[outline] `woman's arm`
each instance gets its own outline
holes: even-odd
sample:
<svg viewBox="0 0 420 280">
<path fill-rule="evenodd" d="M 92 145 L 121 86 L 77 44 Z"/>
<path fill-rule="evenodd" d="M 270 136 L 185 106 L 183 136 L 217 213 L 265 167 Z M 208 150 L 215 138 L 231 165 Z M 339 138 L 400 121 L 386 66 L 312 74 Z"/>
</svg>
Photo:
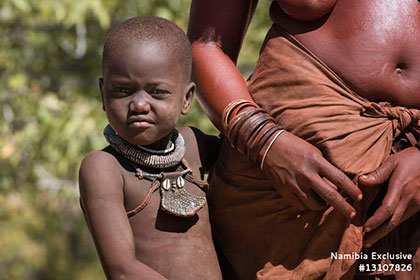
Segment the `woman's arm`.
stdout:
<svg viewBox="0 0 420 280">
<path fill-rule="evenodd" d="M 222 126 L 222 116 L 226 107 L 234 101 L 242 99 L 252 101 L 243 78 L 235 65 L 236 60 L 246 31 L 256 7 L 257 0 L 217 0 L 207 1 L 193 0 L 191 7 L 188 35 L 192 43 L 194 78 L 198 88 L 197 95 L 200 103 L 211 120 L 219 130 L 226 134 L 226 123 Z M 288 200 L 290 204 L 299 209 L 322 209 L 324 201 L 330 204 L 346 217 L 352 217 L 356 214 L 354 209 L 338 191 L 342 190 L 355 200 L 361 200 L 362 193 L 345 174 L 325 160 L 319 150 L 305 141 L 287 132 L 276 138 L 274 134 L 267 138 L 257 134 L 273 132 L 273 128 L 260 129 L 258 133 L 252 134 L 248 129 L 258 122 L 264 119 L 264 112 L 253 115 L 254 120 L 243 124 L 240 129 L 232 129 L 232 139 L 245 146 L 246 150 L 258 155 L 257 160 L 260 165 L 264 167 L 264 172 L 276 188 L 277 192 Z M 273 124 L 268 121 L 263 125 L 272 126 Z M 265 143 L 257 143 L 263 138 Z M 247 153 L 248 158 L 254 158 Z"/>
<path fill-rule="evenodd" d="M 188 30 L 188 35 L 192 43 L 194 78 L 198 86 L 198 98 L 207 115 L 217 128 L 222 131 L 221 121 L 224 108 L 233 100 L 238 99 L 252 100 L 240 71 L 237 69 L 235 64 L 241 47 L 242 42 L 257 4 L 258 0 L 216 0 L 208 1 L 192 0 Z"/>
<path fill-rule="evenodd" d="M 242 43 L 259 0 L 217 0 L 207 1 L 193 0 L 191 6 L 188 33 L 192 46 L 194 69 L 194 78 L 198 86 L 198 100 L 214 125 L 221 131 L 221 121 L 223 110 L 233 99 L 253 100 L 249 94 L 242 76 L 235 64 L 237 60 Z M 315 19 L 324 15 L 332 9 L 337 0 L 301 0 L 297 1 L 285 0 L 277 0 L 283 9 L 291 13 L 299 19 Z M 220 92 L 215 99 L 214 92 Z"/>
<path fill-rule="evenodd" d="M 110 155 L 104 152 L 97 151 L 86 156 L 81 165 L 79 173 L 79 184 L 81 199 L 81 206 L 85 212 L 85 216 L 99 255 L 103 268 L 108 279 L 166 279 L 155 271 L 141 262 L 136 258 L 133 234 L 124 208 L 123 187 L 123 179 L 118 165 L 115 159 Z"/>
</svg>

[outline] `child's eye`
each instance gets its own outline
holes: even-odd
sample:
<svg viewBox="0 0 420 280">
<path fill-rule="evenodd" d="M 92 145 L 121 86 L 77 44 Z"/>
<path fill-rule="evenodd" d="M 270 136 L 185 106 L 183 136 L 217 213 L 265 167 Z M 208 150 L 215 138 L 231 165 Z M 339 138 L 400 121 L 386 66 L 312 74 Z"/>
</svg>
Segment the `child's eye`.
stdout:
<svg viewBox="0 0 420 280">
<path fill-rule="evenodd" d="M 116 87 L 115 89 L 114 87 L 114 91 L 117 95 L 121 95 L 125 96 L 130 94 L 130 89 L 121 87 Z"/>
<path fill-rule="evenodd" d="M 166 90 L 158 89 L 153 89 L 151 93 L 155 95 L 163 95 L 168 94 L 170 93 Z"/>
</svg>

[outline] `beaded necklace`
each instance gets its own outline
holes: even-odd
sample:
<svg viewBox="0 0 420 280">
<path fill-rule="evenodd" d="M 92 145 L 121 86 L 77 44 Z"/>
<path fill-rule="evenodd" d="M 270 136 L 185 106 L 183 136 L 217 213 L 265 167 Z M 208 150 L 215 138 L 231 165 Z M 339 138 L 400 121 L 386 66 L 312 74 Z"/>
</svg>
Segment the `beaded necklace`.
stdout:
<svg viewBox="0 0 420 280">
<path fill-rule="evenodd" d="M 118 152 L 130 160 L 138 164 L 143 166 L 161 169 L 173 167 L 179 164 L 185 153 L 185 144 L 183 138 L 175 128 L 173 131 L 170 139 L 171 145 L 175 145 L 173 149 L 170 148 L 163 151 L 156 151 L 143 147 L 139 147 L 132 145 L 118 135 L 109 124 L 107 125 L 104 130 L 103 134 L 110 145 Z"/>
<path fill-rule="evenodd" d="M 160 188 L 161 201 L 160 208 L 169 214 L 181 217 L 190 217 L 196 214 L 206 203 L 206 198 L 191 194 L 185 190 L 185 179 L 203 189 L 208 187 L 207 183 L 194 177 L 188 163 L 184 157 L 186 148 L 184 140 L 181 134 L 174 128 L 170 138 L 170 148 L 163 150 L 154 150 L 140 146 L 136 146 L 132 145 L 119 136 L 108 124 L 104 130 L 104 135 L 109 144 L 119 153 L 131 161 L 139 165 L 159 169 L 164 169 L 178 166 L 177 170 L 173 172 L 147 173 L 136 167 L 136 176 L 139 180 L 146 179 L 152 182 L 151 187 L 145 199 L 134 209 L 126 213 L 130 217 L 136 214 L 146 207 L 153 193 Z"/>
</svg>

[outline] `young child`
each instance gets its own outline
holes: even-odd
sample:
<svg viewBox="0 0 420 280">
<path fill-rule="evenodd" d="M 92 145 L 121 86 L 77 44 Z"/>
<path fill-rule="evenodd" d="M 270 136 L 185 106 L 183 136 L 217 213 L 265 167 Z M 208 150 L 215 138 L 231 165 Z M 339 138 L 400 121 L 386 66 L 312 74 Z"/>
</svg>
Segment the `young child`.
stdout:
<svg viewBox="0 0 420 280">
<path fill-rule="evenodd" d="M 123 22 L 112 30 L 108 36 L 103 50 L 102 73 L 99 83 L 103 104 L 109 123 L 103 132 L 110 145 L 100 151 L 91 152 L 84 158 L 80 168 L 79 179 L 82 206 L 104 270 L 109 279 L 222 279 L 213 243 L 205 196 L 206 184 L 202 179 L 205 172 L 218 154 L 219 138 L 206 135 L 196 129 L 188 128 L 175 129 L 179 115 L 188 113 L 195 87 L 190 81 L 192 59 L 189 41 L 183 31 L 174 24 L 164 19 L 153 17 L 136 17 Z"/>
</svg>

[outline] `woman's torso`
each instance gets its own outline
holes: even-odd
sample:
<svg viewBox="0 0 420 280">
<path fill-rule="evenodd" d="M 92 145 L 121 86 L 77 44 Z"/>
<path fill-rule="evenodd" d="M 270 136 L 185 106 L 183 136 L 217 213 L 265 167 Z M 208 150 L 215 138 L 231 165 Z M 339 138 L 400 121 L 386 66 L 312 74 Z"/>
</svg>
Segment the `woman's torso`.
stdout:
<svg viewBox="0 0 420 280">
<path fill-rule="evenodd" d="M 412 108 L 420 108 L 420 3 L 416 0 L 338 0 L 330 13 L 319 20 L 309 22 L 297 21 L 283 12 L 276 2 L 273 2 L 270 12 L 272 20 L 291 33 L 302 43 L 342 78 L 356 93 L 372 101 L 388 101 L 396 105 L 400 105 Z"/>
</svg>

